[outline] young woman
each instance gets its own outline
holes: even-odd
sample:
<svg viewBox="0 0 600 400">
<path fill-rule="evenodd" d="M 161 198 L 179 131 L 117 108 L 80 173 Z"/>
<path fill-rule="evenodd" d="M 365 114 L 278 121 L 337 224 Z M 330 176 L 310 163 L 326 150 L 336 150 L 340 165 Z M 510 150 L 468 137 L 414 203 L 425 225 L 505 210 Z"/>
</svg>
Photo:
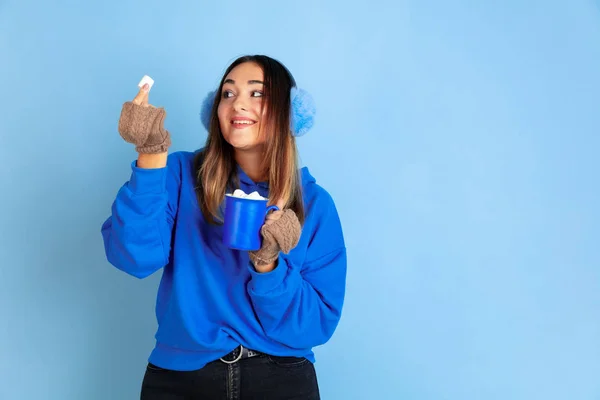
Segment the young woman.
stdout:
<svg viewBox="0 0 600 400">
<path fill-rule="evenodd" d="M 139 157 L 131 164 L 131 179 L 121 187 L 112 206 L 112 214 L 101 227 L 107 258 L 116 268 L 141 279 L 163 268 L 156 304 L 157 330 L 155 347 L 150 355 L 141 391 L 141 399 L 319 399 L 319 392 L 314 363 L 313 347 L 326 343 L 332 336 L 340 318 L 345 293 L 346 253 L 341 224 L 332 198 L 313 178 L 306 167 L 299 169 L 295 137 L 303 130 L 303 109 L 293 77 L 281 63 L 266 56 L 244 56 L 227 67 L 210 110 L 208 125 L 209 134 L 204 148 L 194 152 L 175 152 L 169 155 L 170 133 L 162 127 L 166 111 L 148 104 L 148 86 L 144 86 L 133 101 L 124 103 L 119 122 L 119 132 L 126 141 L 135 144 Z M 256 191 L 281 210 L 269 213 L 261 229 L 262 245 L 257 251 L 232 250 L 222 243 L 224 195 L 239 188 L 246 193 Z"/>
</svg>

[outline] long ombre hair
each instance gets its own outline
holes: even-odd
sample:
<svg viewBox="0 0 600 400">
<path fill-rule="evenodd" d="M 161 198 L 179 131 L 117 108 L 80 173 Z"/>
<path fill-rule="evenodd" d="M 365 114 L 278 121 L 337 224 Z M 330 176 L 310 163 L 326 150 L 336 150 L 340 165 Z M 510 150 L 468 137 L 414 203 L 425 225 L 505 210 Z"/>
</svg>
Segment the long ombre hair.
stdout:
<svg viewBox="0 0 600 400">
<path fill-rule="evenodd" d="M 284 202 L 284 207 L 293 209 L 302 224 L 305 218 L 299 170 L 298 154 L 295 139 L 290 130 L 290 90 L 297 85 L 292 75 L 279 61 L 263 55 L 241 56 L 231 64 L 224 73 L 215 96 L 215 100 L 211 110 L 209 132 L 204 149 L 196 156 L 195 167 L 197 175 L 197 186 L 196 190 L 199 204 L 205 218 L 209 223 L 218 224 L 222 223 L 221 207 L 226 191 L 239 187 L 239 180 L 236 173 L 236 164 L 234 156 L 234 148 L 223 138 L 218 117 L 218 107 L 225 78 L 237 66 L 246 62 L 253 62 L 262 68 L 264 75 L 264 85 L 263 108 L 266 104 L 266 112 L 260 129 L 266 131 L 265 153 L 260 167 L 267 174 L 269 186 L 269 203 L 273 204 L 282 198 Z"/>
</svg>

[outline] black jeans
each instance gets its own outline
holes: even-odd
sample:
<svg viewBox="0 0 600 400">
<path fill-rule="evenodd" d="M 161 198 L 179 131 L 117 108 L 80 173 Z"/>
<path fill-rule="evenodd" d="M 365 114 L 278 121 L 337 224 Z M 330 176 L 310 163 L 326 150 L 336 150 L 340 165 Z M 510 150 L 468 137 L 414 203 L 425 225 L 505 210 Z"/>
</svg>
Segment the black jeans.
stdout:
<svg viewBox="0 0 600 400">
<path fill-rule="evenodd" d="M 278 357 L 266 355 L 262 355 L 240 360 L 233 364 L 226 364 L 219 360 L 210 363 L 201 369 L 193 371 L 174 371 L 160 368 L 152 364 L 148 364 L 142 385 L 141 400 L 253 400 L 285 400 L 289 399 L 316 400 L 320 399 L 316 374 L 313 364 L 305 358 L 285 357 Z"/>
</svg>

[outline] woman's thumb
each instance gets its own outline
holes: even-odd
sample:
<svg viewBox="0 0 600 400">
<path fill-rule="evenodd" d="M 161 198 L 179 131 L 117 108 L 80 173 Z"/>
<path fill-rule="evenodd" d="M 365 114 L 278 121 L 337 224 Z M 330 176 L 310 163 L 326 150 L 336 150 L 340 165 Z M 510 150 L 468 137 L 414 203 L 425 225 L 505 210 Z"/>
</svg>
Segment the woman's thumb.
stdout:
<svg viewBox="0 0 600 400">
<path fill-rule="evenodd" d="M 134 104 L 139 105 L 148 106 L 149 88 L 148 82 L 141 87 L 139 92 L 138 93 L 132 101 Z"/>
</svg>

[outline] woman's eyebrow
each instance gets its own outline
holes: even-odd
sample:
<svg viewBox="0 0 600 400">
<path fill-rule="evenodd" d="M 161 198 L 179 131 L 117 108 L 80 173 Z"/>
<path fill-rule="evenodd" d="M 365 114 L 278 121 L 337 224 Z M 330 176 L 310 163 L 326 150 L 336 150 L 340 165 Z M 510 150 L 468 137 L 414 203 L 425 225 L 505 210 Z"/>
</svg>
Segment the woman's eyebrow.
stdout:
<svg viewBox="0 0 600 400">
<path fill-rule="evenodd" d="M 264 85 L 264 82 L 259 80 L 250 80 L 249 79 L 248 84 L 260 84 Z M 226 79 L 224 82 L 224 84 L 235 84 L 235 81 L 232 79 Z"/>
</svg>

